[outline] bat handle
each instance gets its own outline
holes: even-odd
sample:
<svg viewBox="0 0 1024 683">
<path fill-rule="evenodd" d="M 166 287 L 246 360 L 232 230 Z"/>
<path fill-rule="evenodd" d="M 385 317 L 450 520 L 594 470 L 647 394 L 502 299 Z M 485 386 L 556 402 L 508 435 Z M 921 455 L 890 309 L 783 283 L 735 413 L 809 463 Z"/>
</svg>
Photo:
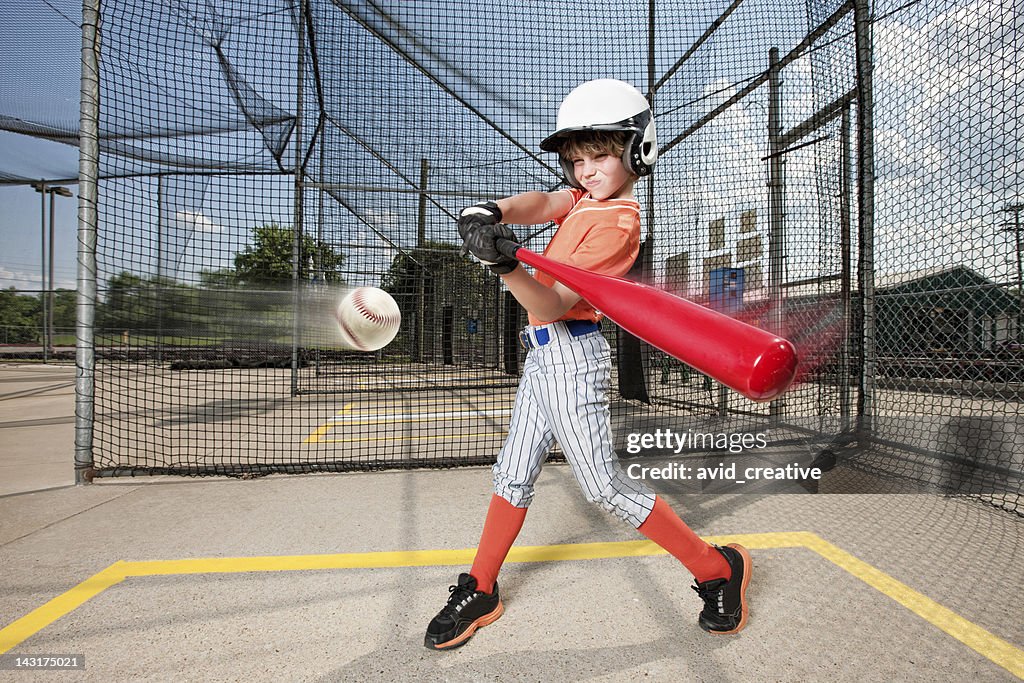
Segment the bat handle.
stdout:
<svg viewBox="0 0 1024 683">
<path fill-rule="evenodd" d="M 498 251 L 510 258 L 517 259 L 516 254 L 522 246 L 515 242 L 502 238 L 496 238 L 495 245 Z"/>
</svg>

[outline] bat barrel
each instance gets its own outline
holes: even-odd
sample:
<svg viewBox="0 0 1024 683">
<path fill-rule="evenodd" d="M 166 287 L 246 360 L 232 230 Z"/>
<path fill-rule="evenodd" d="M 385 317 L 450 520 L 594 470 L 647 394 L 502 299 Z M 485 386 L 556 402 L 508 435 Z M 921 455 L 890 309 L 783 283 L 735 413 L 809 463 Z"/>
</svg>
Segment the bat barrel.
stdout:
<svg viewBox="0 0 1024 683">
<path fill-rule="evenodd" d="M 786 390 L 796 376 L 797 356 L 792 344 L 781 337 L 664 291 L 641 283 L 595 273 L 554 261 L 507 240 L 498 239 L 496 245 L 499 251 L 547 273 L 576 292 L 626 331 L 755 401 L 770 401 Z"/>
<path fill-rule="evenodd" d="M 785 339 L 777 338 L 766 346 L 763 352 L 757 359 L 745 379 L 746 388 L 740 392 L 755 401 L 766 401 L 774 399 L 787 389 L 795 377 L 798 363 L 798 359 L 793 345 Z"/>
<path fill-rule="evenodd" d="M 795 377 L 797 366 L 797 354 L 790 342 L 768 331 L 752 326 L 721 313 L 657 289 L 638 283 L 631 283 L 640 288 L 630 298 L 631 303 L 624 307 L 613 301 L 603 307 L 589 299 L 613 320 L 634 335 L 753 400 L 759 402 L 772 400 L 786 390 Z"/>
</svg>

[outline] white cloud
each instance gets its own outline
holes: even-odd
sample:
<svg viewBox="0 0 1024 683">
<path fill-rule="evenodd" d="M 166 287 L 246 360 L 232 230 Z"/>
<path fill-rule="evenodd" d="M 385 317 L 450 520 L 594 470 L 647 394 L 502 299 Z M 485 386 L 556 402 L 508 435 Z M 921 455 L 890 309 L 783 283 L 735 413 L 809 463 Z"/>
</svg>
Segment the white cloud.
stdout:
<svg viewBox="0 0 1024 683">
<path fill-rule="evenodd" d="M 17 289 L 38 290 L 40 286 L 41 278 L 41 273 L 31 273 L 11 270 L 3 266 L 0 266 L 0 288 L 6 289 L 12 287 Z"/>
<path fill-rule="evenodd" d="M 178 211 L 175 215 L 175 220 L 179 229 L 210 233 L 218 233 L 226 231 L 224 227 L 213 222 L 201 212 Z"/>
<path fill-rule="evenodd" d="M 0 289 L 7 289 L 13 287 L 18 290 L 40 290 L 41 273 L 14 269 L 0 265 Z M 56 288 L 61 289 L 76 289 L 77 285 L 74 277 L 55 272 Z"/>
</svg>

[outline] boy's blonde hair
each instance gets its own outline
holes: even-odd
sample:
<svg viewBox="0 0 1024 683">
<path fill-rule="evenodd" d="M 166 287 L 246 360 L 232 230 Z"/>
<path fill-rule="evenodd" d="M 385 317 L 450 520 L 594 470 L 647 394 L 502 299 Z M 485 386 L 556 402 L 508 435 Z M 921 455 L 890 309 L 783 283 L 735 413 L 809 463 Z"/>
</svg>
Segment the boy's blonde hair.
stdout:
<svg viewBox="0 0 1024 683">
<path fill-rule="evenodd" d="M 563 142 L 558 151 L 559 155 L 564 159 L 571 161 L 573 157 L 581 153 L 585 153 L 593 155 L 604 153 L 617 157 L 622 157 L 630 134 L 624 131 L 581 131 L 570 136 Z"/>
</svg>

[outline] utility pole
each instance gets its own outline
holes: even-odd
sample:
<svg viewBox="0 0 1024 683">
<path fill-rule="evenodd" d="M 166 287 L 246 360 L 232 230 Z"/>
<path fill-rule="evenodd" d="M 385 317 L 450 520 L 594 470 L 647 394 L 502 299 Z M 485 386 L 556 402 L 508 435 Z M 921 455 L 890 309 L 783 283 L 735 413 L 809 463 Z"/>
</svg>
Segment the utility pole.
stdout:
<svg viewBox="0 0 1024 683">
<path fill-rule="evenodd" d="M 1021 214 L 1024 209 L 1024 203 L 1009 204 L 1003 209 L 1003 213 L 1012 213 L 1014 217 L 1013 221 L 1002 223 L 1001 232 L 1013 232 L 1015 236 L 1015 244 L 1017 279 L 1017 291 L 1018 309 L 1016 337 L 1018 342 L 1024 341 L 1024 316 L 1021 309 L 1024 308 L 1024 272 L 1022 265 Z"/>
<path fill-rule="evenodd" d="M 54 269 L 54 196 L 71 197 L 73 193 L 66 187 L 48 185 L 44 179 L 30 184 L 41 196 L 41 311 L 41 331 L 44 363 L 48 362 L 53 349 Z M 46 197 L 48 193 L 50 197 L 49 216 L 49 241 L 46 235 Z"/>
<path fill-rule="evenodd" d="M 49 349 L 46 321 L 47 317 L 47 294 L 46 241 L 46 205 L 47 185 L 44 179 L 37 183 L 33 183 L 32 187 L 41 194 L 41 256 L 40 317 L 40 325 L 44 364 L 48 363 Z"/>
</svg>

